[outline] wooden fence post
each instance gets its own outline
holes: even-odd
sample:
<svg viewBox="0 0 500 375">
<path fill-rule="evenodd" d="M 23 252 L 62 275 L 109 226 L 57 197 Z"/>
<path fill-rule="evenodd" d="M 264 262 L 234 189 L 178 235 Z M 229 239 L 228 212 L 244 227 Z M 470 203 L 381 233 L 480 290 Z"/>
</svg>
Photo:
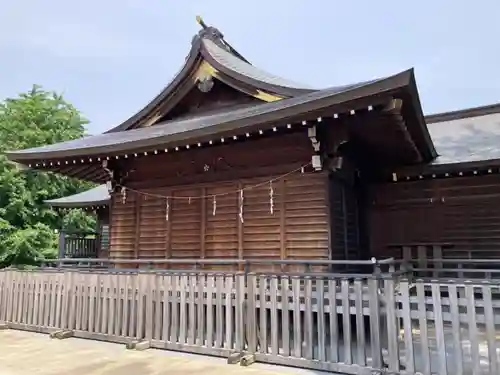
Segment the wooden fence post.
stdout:
<svg viewBox="0 0 500 375">
<path fill-rule="evenodd" d="M 246 274 L 247 291 L 246 306 L 245 304 L 246 314 L 246 339 L 248 347 L 247 350 L 250 353 L 255 353 L 257 350 L 257 335 L 256 312 L 256 297 L 255 293 L 257 288 L 257 282 L 256 275 L 253 273 L 249 274 Z"/>
<path fill-rule="evenodd" d="M 373 278 L 368 279 L 369 309 L 370 307 L 370 334 L 372 354 L 372 368 L 382 368 L 383 364 L 382 352 L 383 334 L 382 327 L 386 326 L 382 322 L 380 311 L 379 291 L 378 284 L 379 280 L 376 278 L 381 276 L 376 276 Z"/>
<path fill-rule="evenodd" d="M 7 306 L 9 297 L 10 289 L 10 284 L 9 286 L 10 278 L 10 271 L 2 270 L 0 273 L 0 322 L 7 322 Z"/>
<path fill-rule="evenodd" d="M 415 372 L 414 344 L 413 338 L 412 323 L 411 307 L 410 302 L 410 295 L 409 284 L 408 280 L 402 280 L 400 283 L 400 293 L 402 305 L 402 321 L 404 336 L 405 359 L 405 363 L 406 370 L 411 373 Z"/>
<path fill-rule="evenodd" d="M 388 362 L 389 371 L 399 371 L 399 365 L 398 326 L 396 310 L 395 287 L 395 281 L 392 279 L 385 279 L 384 282 L 384 291 L 383 289 L 386 314 L 387 342 L 388 358 Z"/>
<path fill-rule="evenodd" d="M 240 352 L 244 350 L 245 332 L 244 312 L 245 292 L 245 274 L 241 273 L 237 273 L 235 279 L 236 284 L 235 299 L 235 330 L 236 328 L 235 337 L 235 350 Z"/>
</svg>

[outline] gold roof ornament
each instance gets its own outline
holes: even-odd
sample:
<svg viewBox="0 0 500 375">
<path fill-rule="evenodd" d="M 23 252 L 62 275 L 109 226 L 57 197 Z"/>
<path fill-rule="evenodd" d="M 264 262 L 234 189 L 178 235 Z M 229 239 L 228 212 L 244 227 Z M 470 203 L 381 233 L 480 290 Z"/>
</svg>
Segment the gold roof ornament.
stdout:
<svg viewBox="0 0 500 375">
<path fill-rule="evenodd" d="M 205 29 L 206 27 L 207 29 L 207 25 L 204 22 L 201 16 L 199 15 L 197 15 L 196 18 L 196 22 Z"/>
</svg>

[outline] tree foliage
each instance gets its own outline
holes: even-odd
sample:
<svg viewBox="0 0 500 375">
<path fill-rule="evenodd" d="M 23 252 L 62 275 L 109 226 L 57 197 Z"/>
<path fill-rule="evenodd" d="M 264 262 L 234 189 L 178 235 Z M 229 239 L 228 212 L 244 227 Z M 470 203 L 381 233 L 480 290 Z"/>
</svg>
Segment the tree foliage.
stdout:
<svg viewBox="0 0 500 375">
<path fill-rule="evenodd" d="M 38 259 L 55 256 L 57 252 L 57 239 L 56 230 L 63 228 L 87 230 L 96 226 L 93 218 L 78 210 L 73 210 L 68 214 L 63 216 L 45 204 L 45 200 L 73 194 L 91 188 L 89 184 L 55 174 L 28 169 L 8 160 L 3 153 L 3 151 L 30 148 L 78 138 L 84 135 L 84 126 L 87 122 L 73 106 L 64 100 L 62 96 L 52 92 L 48 92 L 35 85 L 31 90 L 14 98 L 7 99 L 0 103 L 0 267 L 10 265 L 35 264 Z"/>
</svg>

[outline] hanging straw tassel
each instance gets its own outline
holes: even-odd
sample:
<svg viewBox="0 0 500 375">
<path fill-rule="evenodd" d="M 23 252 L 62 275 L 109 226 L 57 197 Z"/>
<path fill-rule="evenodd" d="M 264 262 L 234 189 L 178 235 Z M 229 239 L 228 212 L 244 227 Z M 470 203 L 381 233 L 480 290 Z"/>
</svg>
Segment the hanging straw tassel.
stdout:
<svg viewBox="0 0 500 375">
<path fill-rule="evenodd" d="M 270 201 L 269 200 L 270 206 L 270 213 L 273 214 L 274 214 L 274 191 L 272 183 L 272 181 L 270 181 L 269 197 Z"/>
<path fill-rule="evenodd" d="M 126 203 L 127 195 L 126 188 L 123 186 L 121 189 L 121 196 L 122 204 L 125 204 Z"/>
<path fill-rule="evenodd" d="M 169 197 L 167 197 L 166 200 L 166 205 L 165 210 L 166 208 L 165 217 L 166 221 L 169 221 L 170 205 L 169 201 Z"/>
<path fill-rule="evenodd" d="M 239 217 L 242 224 L 244 222 L 243 213 L 243 207 L 244 199 L 243 190 L 240 190 L 240 194 L 239 211 Z"/>
</svg>

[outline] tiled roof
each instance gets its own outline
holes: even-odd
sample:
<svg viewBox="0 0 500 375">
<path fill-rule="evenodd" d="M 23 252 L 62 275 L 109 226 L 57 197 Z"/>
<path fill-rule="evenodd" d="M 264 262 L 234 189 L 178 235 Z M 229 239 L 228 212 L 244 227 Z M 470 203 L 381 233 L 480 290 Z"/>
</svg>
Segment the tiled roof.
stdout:
<svg viewBox="0 0 500 375">
<path fill-rule="evenodd" d="M 68 196 L 60 198 L 50 200 L 46 200 L 45 203 L 55 207 L 82 207 L 98 205 L 105 205 L 109 204 L 110 196 L 106 185 L 101 185 L 83 192 Z"/>
<path fill-rule="evenodd" d="M 7 152 L 7 156 L 14 161 L 75 157 L 117 153 L 158 146 L 173 146 L 187 142 L 193 142 L 226 133 L 243 132 L 252 126 L 261 126 L 266 123 L 282 120 L 313 111 L 330 108 L 361 98 L 373 96 L 379 96 L 385 92 L 389 93 L 407 87 L 413 81 L 413 70 L 408 70 L 392 76 L 380 79 L 347 86 L 342 89 L 337 87 L 316 91 L 293 98 L 236 109 L 229 109 L 223 112 L 180 120 L 175 120 L 149 127 L 97 135 L 35 148 Z"/>
<path fill-rule="evenodd" d="M 473 162 L 500 159 L 500 113 L 491 113 L 484 115 L 478 115 L 471 117 L 457 118 L 445 121 L 428 123 L 429 130 L 437 151 L 439 155 L 436 159 L 433 164 L 444 164 Z"/>
<path fill-rule="evenodd" d="M 267 72 L 239 58 L 238 57 L 222 48 L 210 39 L 203 39 L 203 46 L 213 59 L 214 59 L 220 64 L 233 71 L 256 81 L 260 81 L 266 83 L 277 86 L 300 89 L 314 90 L 313 88 L 303 84 L 297 83 L 292 81 Z"/>
</svg>

